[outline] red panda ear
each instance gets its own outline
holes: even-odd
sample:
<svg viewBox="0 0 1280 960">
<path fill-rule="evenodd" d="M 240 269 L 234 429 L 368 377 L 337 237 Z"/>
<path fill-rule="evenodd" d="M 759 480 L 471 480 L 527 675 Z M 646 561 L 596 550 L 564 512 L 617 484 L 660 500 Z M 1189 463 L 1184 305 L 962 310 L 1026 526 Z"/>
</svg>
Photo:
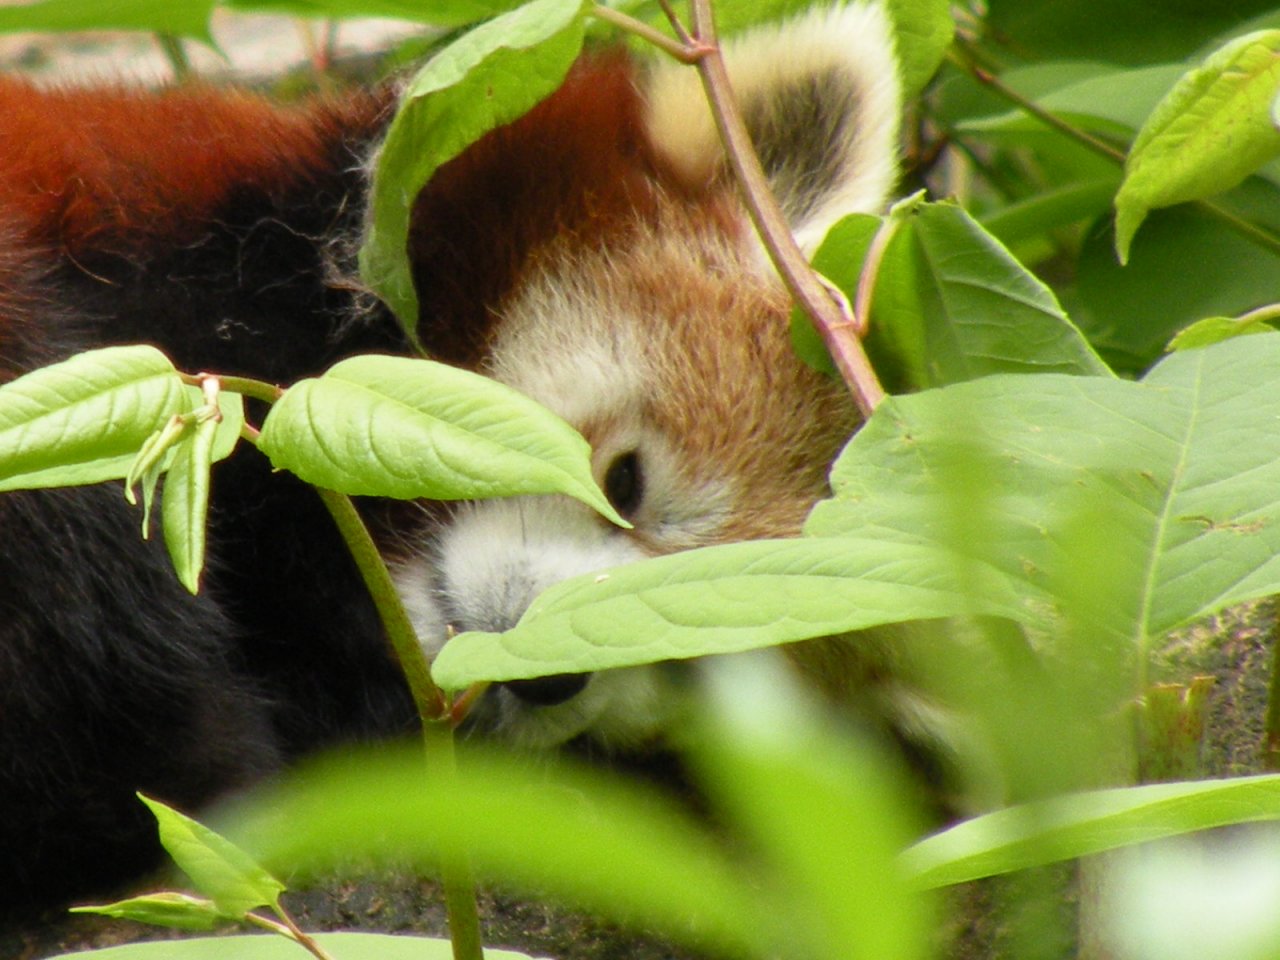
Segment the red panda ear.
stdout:
<svg viewBox="0 0 1280 960">
<path fill-rule="evenodd" d="M 901 98 L 891 21 L 879 1 L 816 9 L 791 21 L 757 29 L 724 42 L 724 55 L 734 92 L 766 173 L 802 248 L 811 253 L 834 222 L 849 213 L 882 211 L 896 182 Z M 674 63 L 660 63 L 648 74 L 646 129 L 656 151 L 691 188 L 704 187 L 724 175 L 724 156 L 695 71 Z"/>
</svg>

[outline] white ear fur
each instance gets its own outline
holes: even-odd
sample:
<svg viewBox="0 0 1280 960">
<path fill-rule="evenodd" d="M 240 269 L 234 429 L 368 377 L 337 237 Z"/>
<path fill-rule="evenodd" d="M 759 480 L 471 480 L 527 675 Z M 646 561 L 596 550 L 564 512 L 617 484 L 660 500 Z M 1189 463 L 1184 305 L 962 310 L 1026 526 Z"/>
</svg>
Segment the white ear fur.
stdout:
<svg viewBox="0 0 1280 960">
<path fill-rule="evenodd" d="M 882 212 L 896 183 L 901 96 L 892 29 L 888 16 L 877 0 L 810 11 L 790 21 L 750 31 L 725 42 L 724 54 L 733 89 L 766 171 L 803 250 L 811 254 L 835 220 L 854 212 Z M 695 70 L 668 61 L 654 66 L 647 83 L 647 129 L 656 149 L 689 184 L 708 184 L 724 170 L 723 152 Z"/>
</svg>

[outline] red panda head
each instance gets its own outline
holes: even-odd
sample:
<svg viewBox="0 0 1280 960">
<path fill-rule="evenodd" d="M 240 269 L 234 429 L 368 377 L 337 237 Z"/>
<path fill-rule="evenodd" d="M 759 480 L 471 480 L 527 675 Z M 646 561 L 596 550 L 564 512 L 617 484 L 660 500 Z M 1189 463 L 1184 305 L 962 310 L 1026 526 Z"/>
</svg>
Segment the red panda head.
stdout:
<svg viewBox="0 0 1280 960">
<path fill-rule="evenodd" d="M 500 630 L 513 625 L 536 595 L 555 581 L 653 555 L 714 543 L 797 534 L 809 507 L 825 493 L 827 467 L 858 422 L 844 386 L 807 369 L 790 349 L 788 297 L 762 252 L 726 167 L 695 72 L 677 64 L 636 65 L 618 57 L 581 62 L 560 91 L 521 120 L 491 134 L 441 170 L 416 203 L 411 242 L 424 343 L 441 358 L 475 367 L 544 403 L 580 430 L 592 445 L 597 480 L 635 529 L 619 530 L 567 497 L 528 497 L 460 505 L 394 573 L 424 645 L 438 649 L 450 628 Z M 766 172 L 800 243 L 810 251 L 841 215 L 881 211 L 895 181 L 899 96 L 890 27 L 880 5 L 841 6 L 743 36 L 725 49 L 732 82 Z M 660 670 L 639 668 L 592 676 L 510 684 L 490 692 L 479 719 L 521 744 L 550 745 L 584 733 L 619 746 L 648 739 L 660 722 L 664 700 Z"/>
</svg>

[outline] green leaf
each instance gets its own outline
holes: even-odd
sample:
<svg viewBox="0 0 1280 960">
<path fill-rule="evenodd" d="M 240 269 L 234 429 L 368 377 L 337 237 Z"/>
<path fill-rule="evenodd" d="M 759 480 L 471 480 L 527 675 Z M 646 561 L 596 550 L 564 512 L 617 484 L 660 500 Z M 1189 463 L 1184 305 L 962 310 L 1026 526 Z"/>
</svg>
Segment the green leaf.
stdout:
<svg viewBox="0 0 1280 960">
<path fill-rule="evenodd" d="M 817 505 L 807 531 L 826 536 L 928 537 L 943 549 L 964 549 L 999 575 L 1003 588 L 1032 602 L 1061 590 L 1061 581 L 1081 564 L 1107 562 L 1112 603 L 1099 604 L 1097 630 L 1104 636 L 1126 639 L 1138 651 L 1151 639 L 1225 606 L 1280 591 L 1280 450 L 1280 386 L 1272 374 L 1280 363 L 1280 334 L 1231 340 L 1208 348 L 1169 355 L 1142 383 L 1083 377 L 998 377 L 887 401 L 851 443 L 831 474 L 835 499 Z M 956 450 L 968 444 L 967 464 L 985 477 L 964 516 L 981 515 L 980 528 L 957 536 L 955 513 L 945 508 L 956 476 Z M 1079 517 L 1090 517 L 1107 532 L 1105 556 L 1089 560 L 1068 554 L 1059 534 Z M 932 561 L 912 573 L 918 581 L 928 577 Z M 984 581 L 975 581 L 971 589 L 985 591 Z"/>
<path fill-rule="evenodd" d="M 37 370 L 0 387 L 0 491 L 17 489 L 85 484 L 124 478 L 143 444 L 168 418 L 187 409 L 183 385 L 170 361 L 152 346 L 130 346 L 91 351 Z"/>
<path fill-rule="evenodd" d="M 157 926 L 193 931 L 204 931 L 213 929 L 228 919 L 212 901 L 177 892 L 161 892 L 127 899 L 107 904 L 75 907 L 70 908 L 71 913 L 92 913 Z"/>
<path fill-rule="evenodd" d="M 592 477 L 589 446 L 576 431 L 549 411 L 506 386 L 474 373 L 430 361 L 388 356 L 360 356 L 338 363 L 321 377 L 296 383 L 272 408 L 263 425 L 259 443 L 276 467 L 290 470 L 308 482 L 344 493 L 402 498 L 458 499 L 559 492 L 575 497 L 618 524 L 627 525 L 610 506 Z"/>
<path fill-rule="evenodd" d="M 1018 263 L 1002 246 L 962 209 L 952 204 L 922 204 L 891 241 L 876 282 L 867 349 L 891 393 L 963 381 L 1001 372 L 1070 372 L 1102 376 L 1108 372 L 1044 284 Z M 832 229 L 814 258 L 814 267 L 851 295 L 855 291 L 874 220 L 861 215 L 843 220 Z"/>
<path fill-rule="evenodd" d="M 378 155 L 371 190 L 372 217 L 359 258 L 363 279 L 387 302 L 408 332 L 416 330 L 419 309 L 405 249 L 413 201 L 437 168 L 493 128 L 516 119 L 558 88 L 581 49 L 584 33 L 584 0 L 534 0 L 469 32 L 435 55 L 410 82 Z"/>
<path fill-rule="evenodd" d="M 1260 31 L 1232 41 L 1207 60 L 1202 67 L 1188 72 L 1160 104 L 1138 134 L 1127 160 L 1125 178 L 1116 199 L 1116 249 L 1122 262 L 1126 261 L 1133 236 L 1149 210 L 1215 195 L 1230 189 L 1267 162 L 1280 155 L 1280 134 L 1271 121 L 1271 108 L 1280 86 L 1280 30 Z"/>
<path fill-rule="evenodd" d="M 433 0 L 429 4 L 418 0 L 223 0 L 224 5 L 238 10 L 282 12 L 301 17 L 322 18 L 382 17 L 421 22 L 437 26 L 459 26 L 490 18 L 520 5 L 523 0 Z"/>
<path fill-rule="evenodd" d="M 1166 783 L 1066 795 L 1011 808 L 968 820 L 915 844 L 904 852 L 901 862 L 922 887 L 944 886 L 1112 850 L 1128 845 L 1230 825 L 1280 819 L 1280 775 L 1266 775 L 1228 780 Z"/>
<path fill-rule="evenodd" d="M 759 910 L 754 891 L 703 824 L 659 791 L 548 757 L 530 758 L 473 750 L 459 752 L 457 776 L 448 783 L 426 771 L 420 746 L 361 753 L 313 764 L 264 797 L 234 825 L 233 835 L 268 863 L 288 864 L 291 870 L 320 869 L 369 857 L 386 857 L 435 872 L 440 861 L 465 854 L 479 877 L 502 883 L 504 889 L 533 891 L 692 944 L 714 943 L 726 953 L 759 953 L 775 928 Z"/>
<path fill-rule="evenodd" d="M 431 666 L 434 680 L 445 689 L 460 689 L 483 680 L 496 681 L 611 668 L 741 651 L 918 617 L 941 617 L 979 612 L 1023 618 L 1017 606 L 1025 601 L 1006 593 L 1002 600 L 999 580 L 989 582 L 981 600 L 972 602 L 964 593 L 968 583 L 958 575 L 959 559 L 952 558 L 951 569 L 918 575 L 938 553 L 912 536 L 888 537 L 875 534 L 865 537 L 851 536 L 835 541 L 812 539 L 750 542 L 711 547 L 649 560 L 562 582 L 540 595 L 513 629 L 501 634 L 466 632 L 448 641 Z M 968 574 L 981 579 L 983 572 L 973 569 Z"/>
<path fill-rule="evenodd" d="M 157 2 L 153 0 L 113 0 L 109 4 L 97 0 L 39 0 L 39 2 L 0 6 L 0 32 L 37 31 L 136 30 L 187 37 L 210 42 L 209 20 L 215 0 L 183 0 L 179 2 Z"/>
<path fill-rule="evenodd" d="M 1211 317 L 1197 322 L 1179 332 L 1169 343 L 1168 350 L 1175 351 L 1201 348 L 1233 337 L 1275 332 L 1275 324 L 1280 323 L 1280 307 L 1262 308 L 1239 317 Z"/>
<path fill-rule="evenodd" d="M 212 447 L 214 442 L 217 425 L 215 420 L 206 420 L 195 425 L 177 446 L 165 480 L 162 504 L 162 522 L 166 547 L 180 582 L 193 594 L 198 592 L 200 575 L 204 560 Z"/>
<path fill-rule="evenodd" d="M 238 919 L 257 907 L 275 907 L 285 886 L 264 870 L 247 854 L 214 831 L 158 801 L 138 795 L 157 818 L 161 842 L 174 861 L 191 879 L 197 890 L 209 897 L 224 917 Z"/>
<path fill-rule="evenodd" d="M 900 853 L 920 832 L 917 797 L 888 755 L 870 742 L 853 736 L 808 698 L 812 692 L 798 688 L 794 677 L 778 659 L 732 658 L 708 664 L 709 702 L 700 712 L 688 766 L 716 812 L 716 819 L 739 827 L 751 850 L 765 860 L 764 882 L 780 913 L 795 925 L 788 933 L 789 954 L 799 956 L 908 960 L 933 955 L 928 900 L 912 887 L 900 862 Z"/>
<path fill-rule="evenodd" d="M 886 0 L 886 7 L 894 24 L 896 35 L 896 50 L 899 61 L 904 97 L 909 99 L 919 94 L 937 71 L 952 41 L 955 31 L 955 24 L 951 14 L 951 5 L 945 0 Z"/>
<path fill-rule="evenodd" d="M 224 936 L 132 944 L 60 955 L 50 960 L 230 960 L 296 960 L 303 955 L 298 946 L 283 936 L 254 934 L 238 936 Z M 369 933 L 340 932 L 313 934 L 314 939 L 333 956 L 346 960 L 452 960 L 452 947 L 447 939 Z M 484 955 L 491 960 L 528 960 L 528 955 L 516 951 L 485 948 Z"/>
</svg>

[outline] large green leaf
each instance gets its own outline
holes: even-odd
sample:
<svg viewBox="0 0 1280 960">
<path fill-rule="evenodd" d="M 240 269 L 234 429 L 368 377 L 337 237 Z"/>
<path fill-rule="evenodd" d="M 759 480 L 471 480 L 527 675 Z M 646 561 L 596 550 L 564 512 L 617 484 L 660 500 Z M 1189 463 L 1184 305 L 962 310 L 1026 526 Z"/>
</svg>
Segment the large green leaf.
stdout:
<svg viewBox="0 0 1280 960">
<path fill-rule="evenodd" d="M 583 0 L 535 0 L 474 29 L 436 54 L 409 83 L 377 157 L 371 191 L 372 218 L 359 257 L 364 280 L 388 303 L 408 331 L 417 329 L 418 307 L 405 247 L 413 201 L 437 168 L 493 128 L 518 118 L 559 86 L 580 51 L 584 35 Z"/>
<path fill-rule="evenodd" d="M 153 0 L 113 0 L 109 4 L 97 0 L 40 0 L 34 3 L 0 6 L 0 32 L 31 31 L 139 30 L 210 41 L 208 22 L 215 0 L 179 0 L 175 2 L 157 2 Z"/>
<path fill-rule="evenodd" d="M 1207 60 L 1203 66 L 1188 73 L 1158 105 L 1138 135 L 1127 159 L 1125 179 L 1116 198 L 1116 247 L 1122 262 L 1127 259 L 1131 239 L 1149 210 L 1222 193 L 1280 154 L 1280 133 L 1272 123 L 1271 110 L 1280 88 L 1280 29 L 1250 34 L 1232 41 Z"/>
<path fill-rule="evenodd" d="M 917 843 L 903 853 L 902 864 L 921 886 L 931 887 L 953 884 L 1106 851 L 1128 845 L 1235 824 L 1280 819 L 1280 775 L 1268 775 L 1227 780 L 1167 783 L 1066 795 L 998 811 L 966 821 Z"/>
<path fill-rule="evenodd" d="M 170 360 L 152 346 L 111 347 L 87 352 L 28 374 L 0 387 L 0 490 L 85 484 L 125 478 L 140 447 L 172 416 L 189 410 L 186 392 Z"/>
<path fill-rule="evenodd" d="M 346 494 L 402 498 L 456 499 L 561 492 L 580 499 L 617 523 L 624 524 L 593 481 L 588 443 L 562 419 L 512 389 L 474 373 L 430 361 L 398 357 L 366 355 L 340 362 L 320 377 L 296 383 L 271 410 L 264 423 L 259 443 L 276 467 L 290 470 L 310 483 Z"/>
<path fill-rule="evenodd" d="M 503 680 L 602 669 L 746 650 L 917 617 L 938 617 L 981 612 L 1023 619 L 1022 599 L 1006 590 L 998 575 L 987 576 L 975 565 L 961 575 L 959 558 L 952 556 L 950 565 L 941 562 L 938 548 L 914 536 L 882 535 L 876 530 L 870 536 L 850 536 L 831 541 L 811 539 L 754 542 L 712 547 L 616 568 L 607 573 L 576 578 L 553 587 L 537 599 L 514 629 L 502 634 L 466 632 L 447 643 L 432 664 L 433 679 L 445 689 L 460 689 L 480 680 Z M 971 602 L 963 592 L 970 576 L 985 581 L 982 598 Z"/>
<path fill-rule="evenodd" d="M 283 936 L 265 935 L 226 936 L 131 944 L 90 951 L 62 954 L 51 960 L 231 960 L 297 960 L 305 954 L 297 945 Z M 448 940 L 413 936 L 347 932 L 314 934 L 314 939 L 333 956 L 345 960 L 453 960 L 452 946 Z M 513 951 L 485 948 L 485 956 L 494 960 L 528 960 L 527 955 Z"/>
<path fill-rule="evenodd" d="M 887 402 L 851 444 L 832 474 L 835 499 L 818 505 L 808 531 L 828 536 L 869 535 L 874 532 L 933 537 L 940 545 L 954 542 L 945 504 L 959 446 L 973 454 L 967 464 L 984 475 L 986 529 L 965 541 L 973 556 L 1004 572 L 1005 586 L 1030 599 L 1054 592 L 1056 579 L 1087 559 L 1070 556 L 1057 536 L 1072 519 L 1089 515 L 1105 525 L 1117 604 L 1106 608 L 1105 632 L 1141 643 L 1231 603 L 1266 595 L 1280 589 L 1280 455 L 1280 390 L 1273 373 L 1280 361 L 1280 336 L 1255 336 L 1170 356 L 1141 383 L 1078 377 L 995 378 Z"/>
</svg>

